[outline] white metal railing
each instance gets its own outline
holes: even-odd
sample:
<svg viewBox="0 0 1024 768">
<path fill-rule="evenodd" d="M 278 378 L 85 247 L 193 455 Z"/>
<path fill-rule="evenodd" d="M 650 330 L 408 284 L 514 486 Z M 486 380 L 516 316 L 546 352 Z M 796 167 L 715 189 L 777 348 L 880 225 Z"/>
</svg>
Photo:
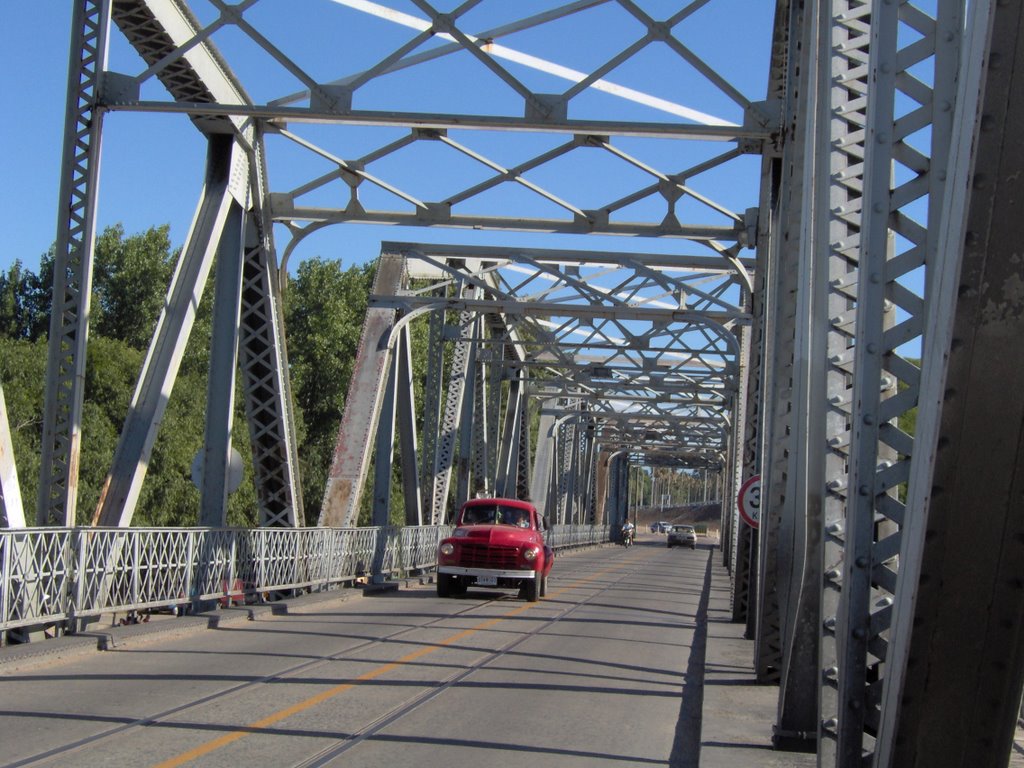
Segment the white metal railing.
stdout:
<svg viewBox="0 0 1024 768">
<path fill-rule="evenodd" d="M 270 592 L 293 590 L 322 590 L 352 582 L 359 577 L 390 577 L 435 568 L 437 546 L 450 527 L 407 527 L 260 529 L 202 528 L 33 528 L 0 530 L 0 632 L 21 627 L 62 622 L 112 612 L 183 606 L 198 601 L 248 598 L 259 602 Z M 609 526 L 554 525 L 547 533 L 548 544 L 556 550 L 598 544 L 609 540 Z"/>
</svg>

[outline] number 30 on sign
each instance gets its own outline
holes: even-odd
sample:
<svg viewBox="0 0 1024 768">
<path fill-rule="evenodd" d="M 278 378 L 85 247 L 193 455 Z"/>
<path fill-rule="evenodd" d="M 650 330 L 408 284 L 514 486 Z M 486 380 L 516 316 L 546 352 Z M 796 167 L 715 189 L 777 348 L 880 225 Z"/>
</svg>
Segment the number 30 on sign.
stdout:
<svg viewBox="0 0 1024 768">
<path fill-rule="evenodd" d="M 755 529 L 759 527 L 760 509 L 761 479 L 758 474 L 749 478 L 742 486 L 738 494 L 738 510 L 741 518 L 749 525 Z"/>
</svg>

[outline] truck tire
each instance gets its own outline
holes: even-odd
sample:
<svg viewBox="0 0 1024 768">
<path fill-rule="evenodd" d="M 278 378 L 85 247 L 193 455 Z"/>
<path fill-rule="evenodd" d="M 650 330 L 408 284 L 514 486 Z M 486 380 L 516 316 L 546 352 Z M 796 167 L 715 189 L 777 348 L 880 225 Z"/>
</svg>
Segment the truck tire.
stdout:
<svg viewBox="0 0 1024 768">
<path fill-rule="evenodd" d="M 532 579 L 524 581 L 522 589 L 523 595 L 527 602 L 538 602 L 540 595 L 540 583 L 543 577 L 539 574 Z"/>
<path fill-rule="evenodd" d="M 437 596 L 443 598 L 447 598 L 452 595 L 454 578 L 451 574 L 437 574 Z"/>
</svg>

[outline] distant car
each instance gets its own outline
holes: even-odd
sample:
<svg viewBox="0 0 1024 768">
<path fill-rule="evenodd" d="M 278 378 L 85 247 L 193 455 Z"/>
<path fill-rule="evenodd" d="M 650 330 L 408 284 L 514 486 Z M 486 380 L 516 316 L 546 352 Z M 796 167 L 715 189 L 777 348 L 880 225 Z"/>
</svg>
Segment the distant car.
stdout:
<svg viewBox="0 0 1024 768">
<path fill-rule="evenodd" d="M 696 548 L 697 537 L 696 532 L 694 527 L 690 525 L 674 525 L 669 531 L 667 541 L 667 546 L 671 548 L 676 545 L 687 546 L 692 549 Z"/>
<path fill-rule="evenodd" d="M 671 524 L 665 521 L 657 521 L 652 526 L 652 532 L 661 533 L 667 533 L 672 528 Z"/>
</svg>

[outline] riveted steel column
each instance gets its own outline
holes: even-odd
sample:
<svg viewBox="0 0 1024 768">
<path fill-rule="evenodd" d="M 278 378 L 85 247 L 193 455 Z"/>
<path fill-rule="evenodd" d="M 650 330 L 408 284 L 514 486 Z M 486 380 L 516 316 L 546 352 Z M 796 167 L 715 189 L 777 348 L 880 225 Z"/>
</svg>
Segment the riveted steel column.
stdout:
<svg viewBox="0 0 1024 768">
<path fill-rule="evenodd" d="M 212 332 L 206 414 L 206 426 L 202 456 L 200 526 L 221 527 L 226 525 L 227 499 L 229 487 L 228 480 L 232 447 L 231 442 L 239 333 L 245 216 L 241 206 L 233 201 L 229 208 L 217 250 Z"/>
<path fill-rule="evenodd" d="M 822 659 L 826 667 L 823 707 L 824 726 L 821 753 L 838 765 L 863 765 L 865 754 L 872 755 L 882 719 L 881 695 L 887 683 L 893 595 L 901 578 L 897 559 L 907 514 L 897 491 L 908 479 L 916 451 L 913 437 L 902 429 L 899 419 L 916 407 L 920 390 L 920 371 L 899 347 L 926 334 L 925 309 L 929 302 L 945 185 L 962 26 L 962 0 L 938 0 L 935 19 L 910 4 L 871 4 L 863 191 L 856 279 L 842 279 L 856 304 L 852 353 L 838 356 L 836 364 L 852 364 L 853 383 L 849 475 L 845 521 L 827 519 L 825 618 Z M 915 274 L 923 265 L 926 273 L 921 295 L 911 287 Z"/>
<path fill-rule="evenodd" d="M 940 766 L 1009 765 L 1016 761 L 1014 740 L 1024 679 L 1020 618 L 1024 608 L 1021 575 L 1024 571 L 1024 405 L 1021 358 L 1024 353 L 1024 306 L 1019 225 L 1024 209 L 1024 156 L 1019 138 L 1024 128 L 1024 14 L 1020 4 L 985 0 L 968 4 L 968 22 L 958 75 L 946 197 L 929 254 L 935 259 L 928 281 L 927 331 L 922 352 L 921 396 L 895 600 L 889 664 L 904 674 L 887 677 L 876 753 L 879 766 Z M 950 103 L 952 90 L 936 89 L 936 101 Z"/>
<path fill-rule="evenodd" d="M 244 266 L 239 356 L 259 511 L 259 524 L 264 527 L 292 527 L 305 525 L 300 483 L 294 408 L 291 394 L 286 339 L 283 325 L 280 275 L 274 250 L 271 223 L 263 199 L 266 195 L 264 181 L 266 174 L 262 131 L 256 130 L 250 166 L 250 179 L 254 197 L 250 228 L 258 246 L 247 248 Z"/>
<path fill-rule="evenodd" d="M 448 501 L 452 470 L 455 465 L 456 444 L 458 429 L 465 415 L 464 400 L 468 378 L 472 375 L 471 361 L 473 356 L 472 343 L 475 315 L 471 312 L 460 312 L 458 327 L 453 331 L 456 335 L 449 370 L 445 401 L 440 425 L 434 469 L 433 496 L 431 508 L 431 525 L 445 524 L 448 519 Z"/>
<path fill-rule="evenodd" d="M 99 180 L 103 111 L 98 105 L 107 54 L 107 38 L 110 25 L 110 1 L 78 0 L 73 6 L 59 206 L 53 274 L 54 279 L 44 403 L 39 488 L 36 521 L 38 525 L 74 526 L 75 522 L 88 325 L 94 251 L 95 211 Z"/>
</svg>

